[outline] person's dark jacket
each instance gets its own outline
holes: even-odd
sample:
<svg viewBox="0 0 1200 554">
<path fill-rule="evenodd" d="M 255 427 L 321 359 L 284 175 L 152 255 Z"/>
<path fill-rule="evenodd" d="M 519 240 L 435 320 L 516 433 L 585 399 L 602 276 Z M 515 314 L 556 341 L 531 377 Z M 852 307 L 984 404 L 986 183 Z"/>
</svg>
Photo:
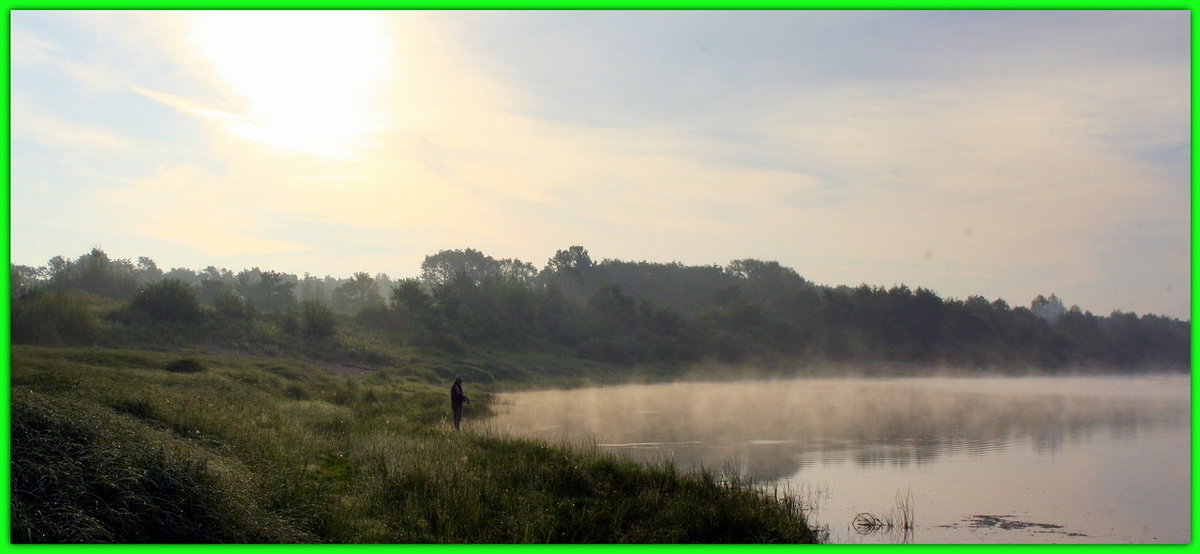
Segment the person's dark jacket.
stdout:
<svg viewBox="0 0 1200 554">
<path fill-rule="evenodd" d="M 469 398 L 463 393 L 461 385 L 462 384 L 456 383 L 452 385 L 450 390 L 452 405 L 461 406 L 465 401 L 469 401 Z"/>
</svg>

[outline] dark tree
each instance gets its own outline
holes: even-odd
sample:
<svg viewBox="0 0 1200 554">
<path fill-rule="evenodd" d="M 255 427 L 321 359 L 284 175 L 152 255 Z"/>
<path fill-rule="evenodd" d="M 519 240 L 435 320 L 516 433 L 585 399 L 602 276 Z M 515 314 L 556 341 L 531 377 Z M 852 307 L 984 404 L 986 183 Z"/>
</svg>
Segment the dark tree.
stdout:
<svg viewBox="0 0 1200 554">
<path fill-rule="evenodd" d="M 288 310 L 296 305 L 296 300 L 293 291 L 297 281 L 296 277 L 273 271 L 263 271 L 256 267 L 249 270 L 244 270 L 237 275 L 237 281 L 236 290 L 256 308 L 265 312 L 279 312 Z"/>
<path fill-rule="evenodd" d="M 476 250 L 468 248 L 464 250 L 443 250 L 433 255 L 427 256 L 421 264 L 421 279 L 432 286 L 444 285 L 461 274 L 473 283 L 477 283 L 487 278 L 501 274 L 500 262 Z"/>
<path fill-rule="evenodd" d="M 112 260 L 104 251 L 94 247 L 90 252 L 81 256 L 74 263 L 59 256 L 50 260 L 50 287 L 59 291 L 80 290 L 114 299 L 127 300 L 131 298 L 137 293 L 138 283 L 135 277 L 133 264 L 127 259 Z"/>
<path fill-rule="evenodd" d="M 556 251 L 555 255 L 548 260 L 547 269 L 554 273 L 565 271 L 579 274 L 584 271 L 593 266 L 593 262 L 588 252 L 583 246 L 572 246 L 565 250 L 560 250 Z"/>
<path fill-rule="evenodd" d="M 359 272 L 354 274 L 352 278 L 336 288 L 333 293 L 334 307 L 340 311 L 350 313 L 356 313 L 368 308 L 381 306 L 385 303 L 378 291 L 376 280 L 367 272 Z"/>
</svg>

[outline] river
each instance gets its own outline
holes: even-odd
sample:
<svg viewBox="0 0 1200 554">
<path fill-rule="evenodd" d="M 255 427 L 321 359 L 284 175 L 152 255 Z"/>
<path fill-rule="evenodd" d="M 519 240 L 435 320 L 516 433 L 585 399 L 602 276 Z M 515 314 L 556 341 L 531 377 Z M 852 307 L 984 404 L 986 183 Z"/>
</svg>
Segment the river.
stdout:
<svg viewBox="0 0 1200 554">
<path fill-rule="evenodd" d="M 810 505 L 809 524 L 827 530 L 832 543 L 1187 543 L 1190 535 L 1190 378 L 1177 376 L 976 378 L 808 379 L 672 383 L 510 393 L 498 396 L 499 414 L 488 424 L 511 434 L 584 443 L 643 460 L 672 460 L 679 469 L 706 467 L 753 477 L 766 490 L 788 492 Z M 914 522 L 909 530 L 900 525 L 906 515 Z"/>
</svg>

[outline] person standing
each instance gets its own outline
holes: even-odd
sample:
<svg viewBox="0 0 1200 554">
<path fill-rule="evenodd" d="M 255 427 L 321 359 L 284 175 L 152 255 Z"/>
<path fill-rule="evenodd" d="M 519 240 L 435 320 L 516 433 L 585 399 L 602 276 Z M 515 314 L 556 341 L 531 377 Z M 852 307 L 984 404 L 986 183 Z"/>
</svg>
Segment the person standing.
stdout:
<svg viewBox="0 0 1200 554">
<path fill-rule="evenodd" d="M 453 415 L 453 423 L 455 430 L 459 430 L 462 417 L 464 403 L 470 403 L 470 399 L 463 393 L 462 387 L 463 377 L 456 377 L 450 391 L 451 400 Z"/>
</svg>

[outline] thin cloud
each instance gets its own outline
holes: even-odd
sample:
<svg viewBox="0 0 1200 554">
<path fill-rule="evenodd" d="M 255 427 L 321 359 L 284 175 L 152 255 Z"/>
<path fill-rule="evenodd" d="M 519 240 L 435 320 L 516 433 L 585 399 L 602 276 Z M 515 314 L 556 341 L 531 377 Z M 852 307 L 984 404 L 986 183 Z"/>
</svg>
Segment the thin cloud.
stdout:
<svg viewBox="0 0 1200 554">
<path fill-rule="evenodd" d="M 353 141 L 319 141 L 317 127 L 293 127 L 249 98 L 280 93 L 264 80 L 233 85 L 249 68 L 221 71 L 187 39 L 187 17 L 173 17 L 169 31 L 139 35 L 160 57 L 158 63 L 187 75 L 173 82 L 135 73 L 120 86 L 127 95 L 170 107 L 177 118 L 207 123 L 202 147 L 100 197 L 122 230 L 213 255 L 202 263 L 220 263 L 225 241 L 233 253 L 258 253 L 294 272 L 415 271 L 422 257 L 443 248 L 471 247 L 537 262 L 569 244 L 585 244 L 596 256 L 705 264 L 750 256 L 778 260 L 817 282 L 927 285 L 945 295 L 1005 297 L 1015 304 L 1050 291 L 1096 311 L 1140 302 L 1136 291 L 1114 295 L 1111 284 L 1127 282 L 1135 269 L 1114 267 L 1109 251 L 1148 243 L 1112 240 L 1138 221 L 1161 221 L 1152 250 L 1167 252 L 1186 242 L 1186 198 L 1174 149 L 1187 146 L 1187 67 L 1151 56 L 1096 57 L 1094 46 L 1121 37 L 1121 22 L 1111 21 L 1102 38 L 1079 39 L 1089 26 L 1070 27 L 1070 37 L 1028 27 L 1029 45 L 996 42 L 1013 31 L 990 20 L 976 21 L 979 37 L 955 57 L 937 58 L 947 47 L 934 41 L 882 52 L 886 77 L 872 76 L 864 48 L 842 53 L 837 43 L 865 27 L 886 30 L 897 18 L 839 16 L 832 31 L 813 18 L 803 27 L 821 41 L 819 53 L 804 49 L 785 24 L 761 26 L 751 12 L 730 23 L 700 18 L 711 37 L 681 24 L 608 50 L 605 27 L 555 30 L 556 50 L 538 53 L 535 67 L 524 56 L 496 57 L 488 42 L 524 29 L 517 43 L 537 46 L 543 39 L 521 18 L 485 39 L 461 16 L 405 11 L 375 15 L 386 40 L 387 79 L 375 83 L 359 107 L 372 119 L 339 129 Z M 1157 312 L 1186 295 L 1187 270 L 1175 254 L 1145 256 L 1142 271 L 1169 275 L 1179 293 L 1152 300 Z M 918 14 L 900 19 L 908 40 L 921 36 Z M 1061 40 L 1062 56 L 1030 56 L 1054 41 Z M 896 36 L 872 34 L 871 48 L 892 45 Z M 666 79 L 654 66 L 679 58 Z M 546 91 L 577 91 L 578 97 L 549 97 Z M 720 50 L 697 58 L 693 44 Z M 646 47 L 643 58 L 618 55 Z M 545 86 L 553 76 L 573 82 Z M 937 40 L 955 39 L 942 28 Z M 352 241 L 356 253 L 340 255 Z"/>
<path fill-rule="evenodd" d="M 231 113 L 207 106 L 202 103 L 181 96 L 153 90 L 134 85 L 128 85 L 128 89 L 143 96 L 191 116 L 226 122 L 236 122 L 238 118 Z"/>
<path fill-rule="evenodd" d="M 283 133 L 277 132 L 265 126 L 253 123 L 238 115 L 208 106 L 200 102 L 176 95 L 148 89 L 134 85 L 129 85 L 130 90 L 187 115 L 216 122 L 225 131 L 234 136 L 294 151 L 336 158 L 354 158 L 355 154 L 345 151 L 326 147 L 301 140 L 297 140 Z"/>
<path fill-rule="evenodd" d="M 131 152 L 143 150 L 147 145 L 100 127 L 62 119 L 43 112 L 28 103 L 18 101 L 14 103 L 11 122 L 14 140 L 32 140 L 49 147 L 72 149 L 76 148 Z"/>
<path fill-rule="evenodd" d="M 175 244 L 207 257 L 255 255 L 266 255 L 306 250 L 307 246 L 293 241 L 263 237 L 264 231 L 270 231 L 274 225 L 263 219 L 254 207 L 243 204 L 239 199 L 239 181 L 219 178 L 198 167 L 182 166 L 162 169 L 151 176 L 133 181 L 126 187 L 99 191 L 96 198 L 106 211 L 123 215 L 112 224 L 130 234 L 150 237 L 168 244 Z"/>
</svg>

